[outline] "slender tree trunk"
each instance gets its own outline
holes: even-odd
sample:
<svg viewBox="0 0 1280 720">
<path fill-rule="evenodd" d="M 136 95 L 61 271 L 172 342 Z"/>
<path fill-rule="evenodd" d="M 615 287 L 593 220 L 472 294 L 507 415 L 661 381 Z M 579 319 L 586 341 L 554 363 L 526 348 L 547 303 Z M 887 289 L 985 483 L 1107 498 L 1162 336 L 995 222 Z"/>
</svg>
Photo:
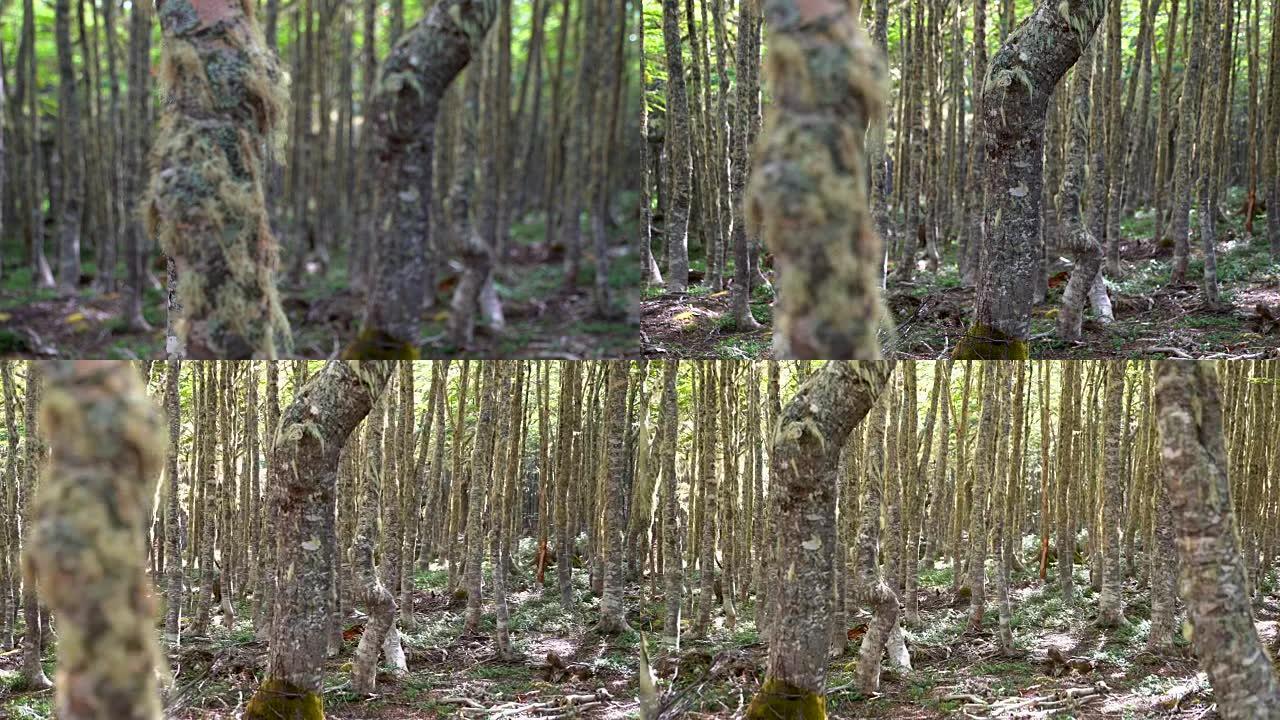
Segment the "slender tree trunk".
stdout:
<svg viewBox="0 0 1280 720">
<path fill-rule="evenodd" d="M 26 452 L 22 485 L 19 489 L 17 513 L 22 520 L 20 542 L 23 547 L 31 543 L 31 530 L 34 519 L 33 497 L 37 490 L 37 482 L 45 451 L 41 435 L 37 410 L 40 406 L 43 380 L 40 368 L 34 361 L 28 361 L 26 367 L 26 395 L 24 399 L 24 423 Z M 51 683 L 44 673 L 41 663 L 43 629 L 35 579 L 24 573 L 21 597 L 25 627 L 22 643 L 21 676 L 19 687 L 28 690 L 40 690 L 50 687 Z"/>
<path fill-rule="evenodd" d="M 1124 419 L 1121 406 L 1124 390 L 1126 365 L 1125 361 L 1111 361 L 1107 363 L 1105 407 L 1103 411 L 1105 444 L 1105 466 L 1102 533 L 1100 539 L 1105 558 L 1102 588 L 1096 625 L 1105 628 L 1115 627 L 1125 623 L 1121 593 L 1123 581 L 1120 552 L 1120 536 L 1123 498 L 1125 482 L 1120 457 Z"/>
<path fill-rule="evenodd" d="M 690 147 L 689 114 L 689 102 L 685 84 L 680 25 L 680 0 L 663 0 L 663 38 L 666 55 L 667 83 L 667 124 L 666 137 L 668 165 L 672 179 L 665 209 L 666 224 L 664 238 L 668 261 L 667 277 L 668 291 L 675 293 L 686 292 L 688 280 L 688 229 L 690 209 L 690 189 L 692 178 L 692 159 Z"/>
</svg>

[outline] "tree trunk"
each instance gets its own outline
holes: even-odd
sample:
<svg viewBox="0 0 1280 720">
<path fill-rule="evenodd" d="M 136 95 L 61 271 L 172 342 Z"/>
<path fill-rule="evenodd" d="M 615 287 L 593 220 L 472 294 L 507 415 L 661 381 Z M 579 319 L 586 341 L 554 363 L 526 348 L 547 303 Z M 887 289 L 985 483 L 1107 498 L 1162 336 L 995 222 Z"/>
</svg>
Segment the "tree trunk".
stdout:
<svg viewBox="0 0 1280 720">
<path fill-rule="evenodd" d="M 498 12 L 498 0 L 444 0 L 438 3 L 394 45 L 379 72 L 379 81 L 368 101 L 368 152 L 373 158 L 372 178 L 376 178 L 373 219 L 377 224 L 373 274 L 359 337 L 344 351 L 348 357 L 415 358 L 420 337 L 420 313 L 424 303 L 426 266 L 425 245 L 431 223 L 430 204 L 425 198 L 432 190 L 432 170 L 436 121 L 441 99 L 452 82 L 479 49 Z"/>
<path fill-rule="evenodd" d="M 1123 581 L 1120 552 L 1120 533 L 1123 514 L 1123 496 L 1126 483 L 1120 458 L 1122 434 L 1126 432 L 1121 404 L 1123 400 L 1126 365 L 1125 361 L 1109 361 L 1106 368 L 1106 393 L 1103 413 L 1105 426 L 1105 466 L 1102 531 L 1100 540 L 1105 557 L 1102 587 L 1096 624 L 1103 628 L 1115 627 L 1125 623 L 1121 592 Z"/>
<path fill-rule="evenodd" d="M 746 202 L 749 230 L 758 231 L 773 252 L 780 277 L 779 303 L 774 332 L 775 358 L 872 359 L 881 356 L 877 334 L 885 314 L 880 297 L 876 269 L 881 257 L 881 241 L 874 229 L 867 202 L 863 144 L 867 123 L 880 121 L 883 102 L 884 61 L 867 38 L 848 0 L 771 0 L 764 5 L 769 30 L 766 71 L 774 98 L 766 110 L 765 126 L 757 146 Z"/>
<path fill-rule="evenodd" d="M 164 39 L 165 71 L 162 75 L 166 102 L 151 160 L 153 171 L 144 206 L 148 236 L 158 238 L 166 254 L 173 260 L 178 279 L 177 296 L 182 315 L 176 325 L 177 339 L 188 355 L 197 358 L 273 357 L 292 348 L 289 330 L 276 289 L 277 250 L 263 197 L 264 171 L 262 154 L 283 115 L 287 101 L 275 53 L 265 48 L 252 13 L 235 0 L 165 0 L 158 8 Z"/>
<path fill-rule="evenodd" d="M 329 361 L 318 376 L 295 394 L 295 399 L 273 430 L 269 465 L 270 511 L 276 524 L 276 591 L 267 675 L 245 710 L 245 720 L 322 720 L 321 690 L 327 622 L 325 597 L 331 568 L 326 563 L 319 539 L 324 531 L 324 513 L 332 512 L 339 456 L 351 432 L 368 413 L 392 371 L 391 363 L 359 363 Z"/>
<path fill-rule="evenodd" d="M 1222 407 L 1214 368 L 1210 364 L 1166 360 L 1157 364 L 1156 401 L 1165 480 L 1171 508 L 1181 569 L 1181 590 L 1194 631 L 1194 645 L 1201 665 L 1209 677 L 1220 713 L 1228 720 L 1272 718 L 1280 704 L 1280 683 L 1257 633 L 1247 591 L 1246 571 L 1238 545 L 1239 532 L 1234 514 L 1223 430 Z"/>
<path fill-rule="evenodd" d="M 870 410 L 887 381 L 891 366 L 885 363 L 830 362 L 800 388 L 778 420 L 772 462 L 778 534 L 787 550 L 778 558 L 787 566 L 778 570 L 787 580 L 776 589 L 776 619 L 771 636 L 767 676 L 747 711 L 746 718 L 826 718 L 825 684 L 832 598 L 830 586 L 836 548 L 835 495 L 838 458 L 846 437 Z"/>
<path fill-rule="evenodd" d="M 155 675 L 160 658 L 153 636 L 153 601 L 144 567 L 145 536 L 156 481 L 163 466 L 165 442 L 162 418 L 133 367 L 128 362 L 65 361 L 48 365 L 49 386 L 41 408 L 41 422 L 50 437 L 56 438 L 48 470 L 33 503 L 25 566 L 28 578 L 39 584 L 45 599 L 58 618 L 59 631 L 56 703 L 59 717 L 69 720 L 90 720 L 107 717 L 135 720 L 158 720 L 161 716 Z"/>
<path fill-rule="evenodd" d="M 1059 80 L 1081 55 L 1098 26 L 1106 4 L 1092 0 L 1069 0 L 1062 4 L 1049 0 L 1041 0 L 1032 12 L 1008 37 L 993 59 L 982 91 L 982 141 L 985 147 L 984 188 L 986 196 L 983 235 L 984 253 L 978 288 L 975 323 L 955 350 L 955 357 L 965 359 L 1027 359 L 1035 274 L 1039 269 L 1044 131 L 1049 98 Z"/>
</svg>

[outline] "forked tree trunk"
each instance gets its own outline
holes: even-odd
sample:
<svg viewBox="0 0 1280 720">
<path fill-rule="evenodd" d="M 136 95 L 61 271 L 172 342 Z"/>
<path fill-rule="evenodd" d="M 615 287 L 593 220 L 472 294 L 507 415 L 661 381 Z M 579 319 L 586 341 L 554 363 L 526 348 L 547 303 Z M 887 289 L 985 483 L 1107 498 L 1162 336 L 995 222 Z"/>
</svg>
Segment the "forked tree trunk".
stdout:
<svg viewBox="0 0 1280 720">
<path fill-rule="evenodd" d="M 276 587 L 267 675 L 245 709 L 245 720 L 322 720 L 321 688 L 326 645 L 327 601 L 330 568 L 321 547 L 325 514 L 333 512 L 339 455 L 351 432 L 368 413 L 375 399 L 380 395 L 392 370 L 392 363 L 329 361 L 317 377 L 300 389 L 274 430 L 268 471 L 271 496 L 269 508 L 276 530 L 275 566 Z"/>
<path fill-rule="evenodd" d="M 956 347 L 955 357 L 963 359 L 1025 359 L 1040 253 L 1044 134 L 1049 97 L 1060 79 L 1080 57 L 1103 16 L 1106 0 L 1041 0 L 1030 15 L 1010 34 L 992 60 L 982 92 L 982 142 L 986 150 L 983 172 L 986 201 L 983 234 L 984 250 L 977 295 L 976 318 L 966 338 Z"/>
<path fill-rule="evenodd" d="M 847 0 L 764 0 L 764 13 L 769 31 L 766 70 L 772 98 L 756 150 L 746 198 L 749 232 L 758 232 L 773 252 L 779 273 L 779 308 L 775 320 L 774 347 L 777 358 L 872 359 L 881 356 L 877 333 L 884 316 L 877 275 L 882 243 L 873 227 L 864 174 L 864 138 L 868 123 L 880 121 L 883 102 L 884 60 L 863 31 L 854 5 Z"/>
<path fill-rule="evenodd" d="M 1206 362 L 1164 361 L 1157 364 L 1156 400 L 1165 482 L 1169 497 L 1181 570 L 1181 591 L 1190 616 L 1196 653 L 1213 687 L 1218 709 L 1226 720 L 1262 720 L 1273 717 L 1280 706 L 1280 682 L 1258 636 L 1250 604 L 1245 567 L 1238 546 L 1239 533 L 1234 514 L 1223 427 L 1222 408 L 1214 367 Z"/>
<path fill-rule="evenodd" d="M 867 414 L 886 384 L 892 366 L 887 362 L 830 362 L 800 388 L 778 419 L 771 462 L 778 535 L 785 550 L 779 555 L 775 576 L 786 581 L 777 584 L 767 676 L 747 711 L 747 719 L 803 718 L 807 720 L 825 719 L 825 682 L 833 597 L 831 589 L 837 538 L 835 511 L 838 459 L 848 434 Z"/>
<path fill-rule="evenodd" d="M 94 720 L 108 717 L 126 720 L 159 720 L 161 715 L 155 675 L 160 659 L 154 636 L 153 597 L 146 572 L 144 551 L 155 485 L 164 463 L 166 442 L 161 413 L 149 397 L 133 366 L 128 362 L 63 361 L 47 365 L 48 385 L 41 409 L 41 425 L 54 442 L 50 465 L 33 503 L 30 531 L 24 562 L 28 579 L 39 583 L 44 599 L 57 617 L 59 633 L 56 696 L 58 716 L 67 720 Z"/>
<path fill-rule="evenodd" d="M 886 405 L 885 400 L 877 399 L 870 414 L 866 445 L 866 477 L 862 509 L 855 541 L 856 563 L 852 579 L 851 598 L 871 608 L 873 617 L 862 640 L 857 668 L 856 681 L 859 691 L 869 694 L 879 690 L 881 664 L 887 640 L 898 623 L 899 604 L 897 596 L 881 575 L 879 567 L 880 523 L 884 477 L 884 445 Z"/>
</svg>

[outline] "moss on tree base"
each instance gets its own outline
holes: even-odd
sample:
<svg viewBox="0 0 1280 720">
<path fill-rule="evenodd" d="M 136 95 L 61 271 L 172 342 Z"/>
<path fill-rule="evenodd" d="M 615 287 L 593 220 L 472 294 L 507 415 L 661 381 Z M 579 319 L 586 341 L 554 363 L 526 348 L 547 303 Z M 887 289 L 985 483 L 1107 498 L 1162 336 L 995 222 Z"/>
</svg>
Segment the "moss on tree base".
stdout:
<svg viewBox="0 0 1280 720">
<path fill-rule="evenodd" d="M 989 326 L 979 324 L 975 324 L 957 346 L 952 357 L 957 360 L 1027 360 L 1029 355 L 1026 341 L 1013 338 Z"/>
<path fill-rule="evenodd" d="M 282 680 L 269 678 L 265 680 L 248 703 L 242 720 L 324 720 L 323 703 L 319 694 L 300 688 Z"/>
<path fill-rule="evenodd" d="M 416 346 L 409 342 L 393 336 L 383 330 L 371 328 L 364 328 L 360 333 L 356 340 L 343 350 L 343 359 L 366 360 L 417 360 L 419 356 Z"/>
<path fill-rule="evenodd" d="M 754 697 L 748 708 L 745 716 L 745 720 L 827 720 L 825 696 L 801 689 L 777 678 L 768 677 Z"/>
</svg>

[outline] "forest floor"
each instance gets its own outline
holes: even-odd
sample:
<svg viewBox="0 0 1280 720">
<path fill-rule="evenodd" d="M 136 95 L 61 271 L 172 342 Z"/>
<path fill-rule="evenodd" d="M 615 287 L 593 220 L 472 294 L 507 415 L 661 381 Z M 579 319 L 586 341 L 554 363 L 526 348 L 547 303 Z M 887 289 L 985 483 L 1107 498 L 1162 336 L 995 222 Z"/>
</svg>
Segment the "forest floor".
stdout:
<svg viewBox="0 0 1280 720">
<path fill-rule="evenodd" d="M 1255 238 L 1245 237 L 1242 215 L 1232 214 L 1221 228 L 1217 256 L 1221 299 L 1225 309 L 1205 308 L 1200 283 L 1204 270 L 1195 235 L 1185 284 L 1168 285 L 1173 249 L 1152 242 L 1153 223 L 1150 211 L 1144 211 L 1122 223 L 1122 277 L 1108 280 L 1115 322 L 1103 324 L 1090 313 L 1086 314 L 1081 342 L 1067 343 L 1055 337 L 1055 325 L 1070 265 L 1064 258 L 1052 262 L 1048 298 L 1033 309 L 1030 357 L 1055 359 L 1119 357 L 1280 358 L 1280 263 L 1271 259 L 1265 238 L 1265 216 L 1254 217 Z M 660 288 L 648 288 L 641 304 L 642 347 L 648 357 L 689 357 L 770 358 L 770 328 L 743 333 L 735 332 L 729 311 L 729 292 L 711 293 L 703 286 L 694 286 L 684 295 L 664 294 Z M 921 269 L 910 284 L 890 279 L 886 302 L 894 318 L 896 332 L 881 339 L 887 355 L 903 358 L 932 359 L 948 356 L 973 320 L 974 288 L 961 287 L 951 247 L 944 250 L 943 269 L 933 273 Z M 773 314 L 767 290 L 757 292 L 751 303 L 757 320 L 768 325 Z"/>
<path fill-rule="evenodd" d="M 988 602 L 987 624 L 977 636 L 963 636 L 968 600 L 955 601 L 950 567 L 921 573 L 920 624 L 908 632 L 913 670 L 885 668 L 880 693 L 866 698 L 853 689 L 857 642 L 868 619 L 862 615 L 849 620 L 850 647 L 828 667 L 828 707 L 832 718 L 926 719 L 967 716 L 973 718 L 1167 718 L 1173 720 L 1214 720 L 1212 689 L 1181 639 L 1177 657 L 1157 658 L 1143 652 L 1150 610 L 1146 592 L 1130 582 L 1125 589 L 1127 627 L 1100 632 L 1091 625 L 1098 601 L 1084 568 L 1077 566 L 1075 603 L 1066 607 L 1052 584 L 1043 584 L 1028 571 L 1015 574 L 1012 599 L 1016 654 L 1005 658 L 996 647 L 994 602 Z M 325 705 L 329 718 L 401 720 L 447 717 L 516 720 L 559 718 L 620 719 L 637 717 L 638 631 L 606 638 L 592 632 L 599 602 L 589 591 L 586 570 L 574 571 L 575 611 L 562 610 L 556 592 L 554 567 L 548 569 L 546 592 L 532 586 L 530 552 L 521 552 L 511 594 L 511 637 L 519 660 L 498 661 L 490 638 L 495 622 L 489 605 L 478 635 L 463 634 L 464 601 L 449 596 L 443 569 L 417 573 L 414 597 L 415 627 L 403 634 L 410 672 L 397 678 L 388 667 L 381 668 L 376 696 L 358 697 L 349 691 L 350 665 L 362 626 L 361 615 L 350 617 L 341 653 L 326 662 Z M 660 638 L 663 604 L 646 586 L 643 610 L 632 610 L 630 624 L 645 633 L 663 701 L 663 718 L 722 720 L 740 717 L 765 671 L 767 649 L 756 633 L 751 602 L 740 603 L 736 627 L 727 629 L 721 616 L 706 639 L 683 638 L 679 652 Z M 229 632 L 216 619 L 209 638 L 184 638 L 184 646 L 169 657 L 179 670 L 168 700 L 170 718 L 238 718 L 265 668 L 266 650 L 245 619 Z M 52 693 L 12 693 L 19 652 L 0 652 L 0 699 L 0 715 L 22 720 L 49 719 Z M 1263 585 L 1254 607 L 1263 642 L 1274 642 L 1280 613 L 1280 597 L 1273 582 Z M 1080 667 L 1063 673 L 1045 659 L 1052 646 Z M 628 606 L 640 609 L 641 586 L 628 586 Z M 51 655 L 45 667 L 53 678 Z"/>
<path fill-rule="evenodd" d="M 474 345 L 465 349 L 448 347 L 443 340 L 451 292 L 457 278 L 455 271 L 446 275 L 436 288 L 436 304 L 424 314 L 421 357 L 547 357 L 571 359 L 637 355 L 639 273 L 631 256 L 627 224 L 616 227 L 609 275 L 614 311 L 612 318 L 597 318 L 591 299 L 595 255 L 586 250 L 575 290 L 564 289 L 563 246 L 546 247 L 540 220 L 532 217 L 512 228 L 512 239 L 495 276 L 507 326 L 500 333 L 478 326 Z M 143 314 L 153 330 L 131 333 L 120 318 L 123 299 L 119 293 L 103 293 L 90 287 L 97 270 L 86 262 L 80 290 L 70 293 L 34 286 L 29 267 L 7 267 L 0 283 L 0 355 L 33 357 L 152 358 L 164 356 L 165 294 L 158 285 L 144 291 Z M 351 287 L 345 263 L 336 261 L 323 272 L 302 275 L 295 283 L 282 278 L 281 299 L 293 333 L 294 356 L 311 358 L 335 356 L 358 332 L 364 297 Z M 18 257 L 21 249 L 14 247 L 6 257 Z"/>
</svg>

